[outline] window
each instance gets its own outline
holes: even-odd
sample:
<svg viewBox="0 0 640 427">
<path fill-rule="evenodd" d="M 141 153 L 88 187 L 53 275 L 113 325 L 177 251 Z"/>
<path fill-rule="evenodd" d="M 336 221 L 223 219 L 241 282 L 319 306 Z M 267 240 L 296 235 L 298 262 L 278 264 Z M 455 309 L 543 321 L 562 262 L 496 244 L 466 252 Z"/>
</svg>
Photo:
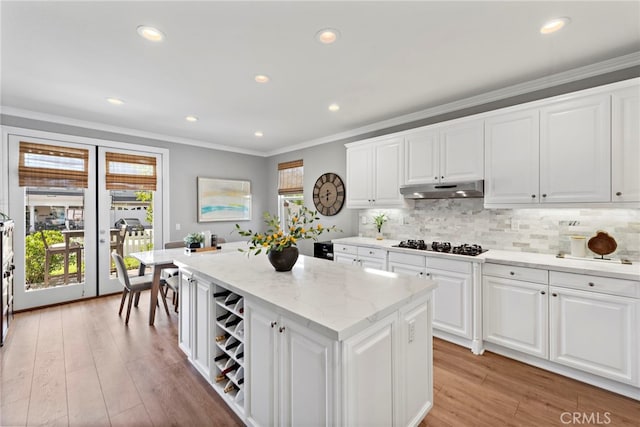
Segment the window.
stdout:
<svg viewBox="0 0 640 427">
<path fill-rule="evenodd" d="M 19 186 L 24 187 L 74 188 L 88 188 L 88 150 L 75 148 L 33 143 L 21 141 L 19 145 Z"/>
<path fill-rule="evenodd" d="M 156 191 L 156 157 L 106 152 L 106 188 L 109 190 L 141 190 Z"/>
<path fill-rule="evenodd" d="M 278 215 L 280 219 L 281 228 L 286 229 L 285 225 L 288 221 L 290 212 L 294 215 L 304 203 L 303 190 L 303 160 L 295 160 L 297 161 L 286 162 L 278 164 L 279 177 L 278 194 Z"/>
</svg>

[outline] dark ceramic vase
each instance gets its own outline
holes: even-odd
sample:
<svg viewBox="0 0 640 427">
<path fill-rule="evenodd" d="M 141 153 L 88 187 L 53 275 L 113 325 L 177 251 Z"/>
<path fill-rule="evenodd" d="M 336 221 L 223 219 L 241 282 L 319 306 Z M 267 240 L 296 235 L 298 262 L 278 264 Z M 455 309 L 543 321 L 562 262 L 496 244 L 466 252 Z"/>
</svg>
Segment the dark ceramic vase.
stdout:
<svg viewBox="0 0 640 427">
<path fill-rule="evenodd" d="M 282 251 L 270 251 L 268 255 L 268 259 L 276 271 L 283 272 L 290 271 L 293 267 L 298 259 L 299 253 L 298 248 L 294 246 L 284 248 Z"/>
</svg>

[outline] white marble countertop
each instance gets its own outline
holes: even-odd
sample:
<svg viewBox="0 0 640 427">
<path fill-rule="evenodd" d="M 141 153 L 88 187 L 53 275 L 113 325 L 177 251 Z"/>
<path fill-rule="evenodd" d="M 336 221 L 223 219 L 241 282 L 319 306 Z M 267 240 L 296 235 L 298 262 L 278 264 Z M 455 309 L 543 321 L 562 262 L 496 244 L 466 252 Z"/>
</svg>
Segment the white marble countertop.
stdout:
<svg viewBox="0 0 640 427">
<path fill-rule="evenodd" d="M 481 263 L 488 262 L 568 272 L 631 280 L 640 281 L 640 262 L 634 262 L 631 266 L 615 262 L 601 261 L 589 258 L 580 259 L 568 258 L 558 258 L 554 255 L 491 249 L 481 255 L 474 257 L 428 251 L 419 251 L 412 249 L 397 248 L 391 246 L 399 244 L 398 240 L 377 240 L 373 238 L 357 237 L 350 237 L 331 240 L 335 244 L 347 244 L 375 248 L 381 248 L 391 251 L 425 255 L 425 256 L 467 260 Z"/>
<path fill-rule="evenodd" d="M 389 272 L 339 264 L 323 259 L 301 256 L 291 272 L 276 272 L 264 254 L 246 256 L 238 251 L 204 254 L 200 256 L 177 256 L 174 261 L 179 267 L 189 269 L 222 286 L 249 298 L 255 298 L 278 313 L 289 317 L 332 339 L 343 340 L 355 334 L 406 304 L 431 292 L 437 285 L 431 280 L 420 279 Z"/>
</svg>

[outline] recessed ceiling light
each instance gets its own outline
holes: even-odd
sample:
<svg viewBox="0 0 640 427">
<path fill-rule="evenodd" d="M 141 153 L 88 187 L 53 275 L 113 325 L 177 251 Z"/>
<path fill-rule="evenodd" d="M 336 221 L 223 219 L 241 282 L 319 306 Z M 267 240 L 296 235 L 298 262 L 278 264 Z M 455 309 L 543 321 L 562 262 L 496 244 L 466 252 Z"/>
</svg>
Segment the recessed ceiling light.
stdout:
<svg viewBox="0 0 640 427">
<path fill-rule="evenodd" d="M 120 99 L 113 97 L 109 97 L 105 99 L 108 100 L 106 101 L 113 105 L 120 105 L 124 104 L 124 101 Z"/>
<path fill-rule="evenodd" d="M 137 27 L 137 31 L 140 36 L 150 41 L 159 42 L 163 40 L 165 36 L 161 31 L 156 28 L 148 26 L 142 25 Z"/>
<path fill-rule="evenodd" d="M 316 38 L 320 43 L 327 44 L 331 44 L 338 40 L 340 34 L 338 30 L 329 28 L 320 30 L 316 34 Z"/>
<path fill-rule="evenodd" d="M 198 121 L 198 117 L 191 115 L 189 115 L 185 117 L 185 120 L 189 122 L 196 122 Z"/>
<path fill-rule="evenodd" d="M 263 132 L 261 131 L 257 131 L 253 134 L 257 137 L 261 137 L 263 136 Z"/>
<path fill-rule="evenodd" d="M 566 17 L 559 17 L 561 18 L 556 18 L 549 21 L 544 24 L 540 29 L 540 34 L 550 34 L 555 32 L 561 29 L 570 22 L 570 18 Z"/>
<path fill-rule="evenodd" d="M 254 78 L 257 83 L 266 83 L 270 81 L 270 79 L 268 76 L 264 75 L 256 75 Z"/>
<path fill-rule="evenodd" d="M 328 110 L 332 112 L 335 112 L 340 110 L 340 106 L 338 104 L 334 103 L 330 105 L 329 104 Z"/>
</svg>

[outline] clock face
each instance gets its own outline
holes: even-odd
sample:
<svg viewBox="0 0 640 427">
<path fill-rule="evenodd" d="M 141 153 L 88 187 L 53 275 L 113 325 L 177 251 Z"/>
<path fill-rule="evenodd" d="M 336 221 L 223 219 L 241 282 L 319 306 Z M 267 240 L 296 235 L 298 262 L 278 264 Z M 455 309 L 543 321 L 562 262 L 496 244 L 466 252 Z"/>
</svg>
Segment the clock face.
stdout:
<svg viewBox="0 0 640 427">
<path fill-rule="evenodd" d="M 325 173 L 319 177 L 314 186 L 313 193 L 313 200 L 316 208 L 322 215 L 329 216 L 336 215 L 341 209 L 345 201 L 345 187 L 340 177 L 334 173 Z"/>
</svg>

